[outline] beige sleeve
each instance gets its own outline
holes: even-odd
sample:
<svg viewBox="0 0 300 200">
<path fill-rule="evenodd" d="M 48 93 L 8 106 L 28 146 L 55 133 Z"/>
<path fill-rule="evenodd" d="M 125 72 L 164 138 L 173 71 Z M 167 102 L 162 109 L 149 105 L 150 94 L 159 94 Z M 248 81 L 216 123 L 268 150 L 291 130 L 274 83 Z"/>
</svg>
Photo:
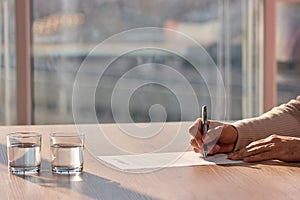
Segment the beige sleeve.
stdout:
<svg viewBox="0 0 300 200">
<path fill-rule="evenodd" d="M 286 104 L 283 104 L 277 107 L 275 107 L 271 110 L 258 117 L 254 118 L 246 119 L 238 121 L 232 124 L 236 127 L 238 133 L 238 139 L 236 144 L 235 149 L 236 150 L 240 149 L 246 146 L 250 143 L 257 140 L 268 137 L 273 134 L 291 136 L 300 137 L 300 96 L 298 96 L 296 100 L 292 100 Z"/>
</svg>

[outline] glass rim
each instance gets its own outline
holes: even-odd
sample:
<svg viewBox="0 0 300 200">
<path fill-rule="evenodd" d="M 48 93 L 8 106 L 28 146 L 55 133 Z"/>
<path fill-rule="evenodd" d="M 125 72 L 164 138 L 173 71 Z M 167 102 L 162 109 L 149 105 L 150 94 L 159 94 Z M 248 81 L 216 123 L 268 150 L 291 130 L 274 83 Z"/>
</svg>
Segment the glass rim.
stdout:
<svg viewBox="0 0 300 200">
<path fill-rule="evenodd" d="M 70 137 L 84 137 L 85 135 L 84 133 L 80 132 L 53 132 L 55 133 L 50 133 L 50 137 L 60 137 L 62 138 L 67 137 L 65 138 Z"/>
<path fill-rule="evenodd" d="M 36 132 L 24 131 L 20 131 L 18 132 L 14 132 L 7 134 L 7 137 L 20 138 L 28 138 L 41 137 L 42 135 L 43 134 Z"/>
</svg>

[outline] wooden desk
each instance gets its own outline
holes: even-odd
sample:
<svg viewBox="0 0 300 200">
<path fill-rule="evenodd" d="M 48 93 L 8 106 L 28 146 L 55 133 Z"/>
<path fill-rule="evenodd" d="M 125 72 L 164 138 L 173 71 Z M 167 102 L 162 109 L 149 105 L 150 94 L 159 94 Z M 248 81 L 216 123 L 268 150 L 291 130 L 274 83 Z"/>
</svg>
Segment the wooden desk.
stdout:
<svg viewBox="0 0 300 200">
<path fill-rule="evenodd" d="M 0 199 L 118 199 L 221 199 L 299 199 L 300 195 L 300 164 L 296 163 L 286 164 L 287 163 L 277 164 L 271 162 L 252 164 L 214 166 L 204 166 L 188 167 L 166 168 L 146 173 L 127 173 L 112 169 L 94 158 L 93 153 L 86 151 L 85 156 L 84 171 L 82 175 L 78 176 L 69 176 L 53 175 L 50 170 L 49 133 L 53 132 L 68 131 L 76 131 L 75 125 L 55 125 L 53 126 L 12 126 L 0 127 Z M 43 133 L 42 160 L 41 172 L 39 175 L 27 176 L 18 176 L 9 174 L 7 168 L 6 134 L 17 131 L 33 131 Z M 122 137 L 116 125 L 101 125 L 102 130 L 108 131 L 111 137 L 110 140 L 116 139 L 117 142 L 136 152 L 143 152 L 160 145 L 161 136 L 156 135 L 151 138 L 151 144 L 146 145 L 147 139 L 140 142 L 130 141 L 126 142 L 126 137 Z M 165 138 L 172 136 L 180 124 L 182 129 L 178 132 L 179 138 L 172 140 L 179 145 L 173 145 L 167 150 L 174 150 L 188 144 L 178 144 L 185 143 L 190 139 L 186 130 L 190 123 L 167 123 L 161 131 L 161 135 Z M 106 154 L 114 154 L 112 150 L 108 149 L 103 142 L 102 151 Z M 98 125 L 81 125 L 91 130 Z"/>
</svg>

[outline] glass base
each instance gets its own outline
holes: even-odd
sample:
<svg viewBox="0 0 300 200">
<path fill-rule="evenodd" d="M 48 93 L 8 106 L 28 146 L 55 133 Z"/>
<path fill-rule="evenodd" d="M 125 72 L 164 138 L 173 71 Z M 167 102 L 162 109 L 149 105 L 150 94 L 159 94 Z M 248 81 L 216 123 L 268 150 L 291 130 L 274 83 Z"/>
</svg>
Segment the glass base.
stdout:
<svg viewBox="0 0 300 200">
<path fill-rule="evenodd" d="M 9 167 L 9 172 L 11 172 L 13 174 L 19 175 L 36 174 L 40 172 L 40 166 L 35 166 L 37 167 Z"/>
<path fill-rule="evenodd" d="M 71 167 L 73 168 L 62 166 L 53 166 L 52 168 L 52 172 L 56 174 L 70 175 L 74 174 L 78 174 L 82 173 L 83 169 L 83 167 L 82 166 L 78 167 Z"/>
</svg>

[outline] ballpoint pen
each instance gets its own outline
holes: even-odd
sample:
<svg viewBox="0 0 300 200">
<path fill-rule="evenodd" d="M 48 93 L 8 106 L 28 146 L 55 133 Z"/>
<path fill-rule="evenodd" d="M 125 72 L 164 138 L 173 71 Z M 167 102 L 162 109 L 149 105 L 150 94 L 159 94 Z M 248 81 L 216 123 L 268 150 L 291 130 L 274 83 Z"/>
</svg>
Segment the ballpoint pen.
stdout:
<svg viewBox="0 0 300 200">
<path fill-rule="evenodd" d="M 202 107 L 202 138 L 205 137 L 206 134 L 208 130 L 207 115 L 207 106 L 205 105 L 203 106 Z M 203 141 L 203 149 L 202 147 L 203 153 L 203 157 L 206 157 L 208 152 L 207 151 L 207 143 L 206 145 Z"/>
</svg>

